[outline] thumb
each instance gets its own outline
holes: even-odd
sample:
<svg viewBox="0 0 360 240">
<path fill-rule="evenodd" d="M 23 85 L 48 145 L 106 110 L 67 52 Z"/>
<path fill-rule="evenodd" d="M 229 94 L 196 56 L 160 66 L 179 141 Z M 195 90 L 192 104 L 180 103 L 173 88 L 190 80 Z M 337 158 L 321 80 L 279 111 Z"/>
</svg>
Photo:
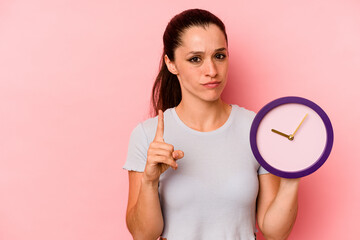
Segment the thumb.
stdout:
<svg viewBox="0 0 360 240">
<path fill-rule="evenodd" d="M 173 158 L 175 159 L 179 159 L 184 157 L 184 152 L 180 150 L 175 150 L 172 154 Z"/>
</svg>

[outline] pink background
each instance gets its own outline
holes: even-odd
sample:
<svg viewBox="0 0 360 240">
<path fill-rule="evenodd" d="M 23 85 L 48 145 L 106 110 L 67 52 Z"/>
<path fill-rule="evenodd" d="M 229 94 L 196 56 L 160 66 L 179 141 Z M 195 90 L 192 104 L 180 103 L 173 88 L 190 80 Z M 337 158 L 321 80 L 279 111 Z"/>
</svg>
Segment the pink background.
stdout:
<svg viewBox="0 0 360 240">
<path fill-rule="evenodd" d="M 126 228 L 125 219 L 128 188 L 128 174 L 122 167 L 125 161 L 130 133 L 137 123 L 148 118 L 151 88 L 157 71 L 162 48 L 162 34 L 170 18 L 183 10 L 196 7 L 208 9 L 221 18 L 226 25 L 229 39 L 230 61 L 229 80 L 223 94 L 224 100 L 257 111 L 266 103 L 278 97 L 296 95 L 311 99 L 327 112 L 333 124 L 335 135 L 334 147 L 329 159 L 317 172 L 302 179 L 300 185 L 298 218 L 289 239 L 357 239 L 360 195 L 359 180 L 360 156 L 359 152 L 360 118 L 359 98 L 360 62 L 360 2 L 355 0 L 233 1 L 184 0 L 175 4 L 171 1 L 85 1 L 55 0 L 9 1 L 3 0 L 0 4 L 0 239 L 5 240 L 82 240 L 101 240 L 132 239 Z"/>
</svg>

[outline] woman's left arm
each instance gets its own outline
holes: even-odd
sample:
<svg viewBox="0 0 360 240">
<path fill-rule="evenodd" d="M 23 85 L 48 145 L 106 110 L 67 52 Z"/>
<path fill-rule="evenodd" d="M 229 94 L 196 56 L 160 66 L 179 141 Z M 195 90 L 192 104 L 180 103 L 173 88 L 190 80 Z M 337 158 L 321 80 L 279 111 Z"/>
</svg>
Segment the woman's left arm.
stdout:
<svg viewBox="0 0 360 240">
<path fill-rule="evenodd" d="M 265 174 L 259 175 L 259 192 L 257 200 L 257 215 L 258 225 L 265 238 L 268 240 L 283 240 L 288 238 L 296 219 L 298 206 L 298 190 L 300 178 L 292 179 L 281 178 L 269 173 L 270 174 Z"/>
</svg>

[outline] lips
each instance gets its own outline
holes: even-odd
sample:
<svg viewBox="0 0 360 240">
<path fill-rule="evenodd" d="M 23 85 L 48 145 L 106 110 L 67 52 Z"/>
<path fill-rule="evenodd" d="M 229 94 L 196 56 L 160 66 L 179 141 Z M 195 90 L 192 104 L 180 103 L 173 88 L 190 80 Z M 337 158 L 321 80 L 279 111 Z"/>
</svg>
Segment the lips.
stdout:
<svg viewBox="0 0 360 240">
<path fill-rule="evenodd" d="M 221 82 L 218 81 L 213 81 L 209 82 L 202 85 L 213 84 L 217 84 Z"/>
<path fill-rule="evenodd" d="M 218 87 L 218 85 L 219 87 L 221 82 L 217 81 L 211 81 L 213 82 L 209 82 L 205 84 L 203 84 L 204 87 L 210 89 L 214 89 Z"/>
</svg>

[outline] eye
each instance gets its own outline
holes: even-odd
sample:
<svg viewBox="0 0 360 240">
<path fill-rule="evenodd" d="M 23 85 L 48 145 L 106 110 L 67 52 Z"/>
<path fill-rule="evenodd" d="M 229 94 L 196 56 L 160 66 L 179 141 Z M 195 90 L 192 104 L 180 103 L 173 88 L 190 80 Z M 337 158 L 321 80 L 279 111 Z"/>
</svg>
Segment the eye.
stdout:
<svg viewBox="0 0 360 240">
<path fill-rule="evenodd" d="M 192 57 L 192 58 L 188 60 L 191 62 L 192 62 L 196 63 L 201 61 L 202 60 L 198 57 Z"/>
<path fill-rule="evenodd" d="M 226 55 L 224 54 L 221 53 L 217 54 L 214 56 L 218 59 L 225 59 L 226 57 Z"/>
</svg>

